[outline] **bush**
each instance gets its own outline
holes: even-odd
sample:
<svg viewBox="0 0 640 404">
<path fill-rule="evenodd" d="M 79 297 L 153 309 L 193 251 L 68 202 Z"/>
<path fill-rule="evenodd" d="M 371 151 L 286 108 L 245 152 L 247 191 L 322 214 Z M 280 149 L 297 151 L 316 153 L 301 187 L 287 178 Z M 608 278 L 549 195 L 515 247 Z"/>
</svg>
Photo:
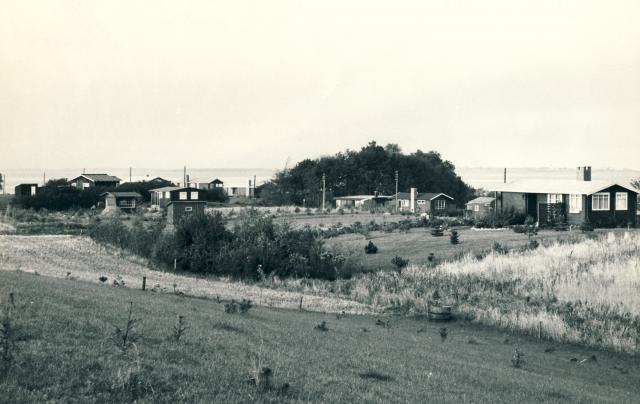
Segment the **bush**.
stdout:
<svg viewBox="0 0 640 404">
<path fill-rule="evenodd" d="M 580 224 L 580 229 L 583 233 L 592 232 L 593 232 L 594 228 L 593 224 L 588 220 L 586 220 Z"/>
<path fill-rule="evenodd" d="M 396 268 L 399 272 L 409 264 L 409 260 L 396 255 L 391 261 L 392 264 L 396 266 Z"/>
<path fill-rule="evenodd" d="M 459 235 L 457 231 L 456 230 L 452 230 L 451 232 L 450 239 L 450 243 L 454 245 L 459 244 Z"/>
<path fill-rule="evenodd" d="M 378 250 L 377 246 L 371 241 L 369 241 L 369 242 L 365 247 L 365 253 L 368 254 L 376 254 Z"/>
</svg>

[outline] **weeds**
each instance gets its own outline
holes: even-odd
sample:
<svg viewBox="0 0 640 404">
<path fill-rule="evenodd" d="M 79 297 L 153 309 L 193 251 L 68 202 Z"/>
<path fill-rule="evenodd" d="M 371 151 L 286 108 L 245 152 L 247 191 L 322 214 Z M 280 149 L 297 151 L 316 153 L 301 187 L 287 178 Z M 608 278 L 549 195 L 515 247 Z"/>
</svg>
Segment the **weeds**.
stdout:
<svg viewBox="0 0 640 404">
<path fill-rule="evenodd" d="M 324 332 L 329 331 L 329 328 L 327 326 L 327 325 L 326 321 L 322 321 L 321 323 L 316 325 L 314 328 L 318 331 L 322 331 Z"/>
<path fill-rule="evenodd" d="M 230 314 L 238 313 L 242 314 L 246 314 L 249 310 L 255 306 L 252 301 L 247 299 L 243 299 L 239 302 L 236 302 L 233 298 L 230 303 L 224 303 L 224 309 L 225 313 Z"/>
<path fill-rule="evenodd" d="M 12 316 L 14 304 L 10 303 L 3 309 L 1 320 L 0 318 L 0 347 L 1 351 L 0 360 L 0 375 L 6 375 L 11 365 L 13 359 L 15 346 L 15 331 Z"/>
<path fill-rule="evenodd" d="M 524 353 L 516 346 L 513 353 L 511 360 L 512 365 L 516 368 L 520 368 L 524 363 Z"/>
<path fill-rule="evenodd" d="M 115 344 L 122 352 L 126 352 L 135 343 L 138 338 L 138 336 L 135 330 L 135 326 L 138 322 L 138 319 L 134 318 L 133 313 L 133 303 L 129 301 L 129 306 L 127 316 L 127 320 L 124 327 L 122 328 L 115 326 L 114 334 L 111 339 Z"/>
<path fill-rule="evenodd" d="M 185 321 L 184 316 L 180 315 L 177 316 L 177 320 L 176 322 L 172 328 L 172 337 L 175 342 L 178 343 L 183 335 L 189 327 L 185 325 Z"/>
</svg>

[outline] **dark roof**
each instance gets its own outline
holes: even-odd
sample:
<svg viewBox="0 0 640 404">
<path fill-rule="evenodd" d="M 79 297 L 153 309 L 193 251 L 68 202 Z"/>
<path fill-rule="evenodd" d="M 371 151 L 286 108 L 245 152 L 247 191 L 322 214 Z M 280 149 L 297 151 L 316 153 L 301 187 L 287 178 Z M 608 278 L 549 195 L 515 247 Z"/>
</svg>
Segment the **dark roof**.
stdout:
<svg viewBox="0 0 640 404">
<path fill-rule="evenodd" d="M 73 181 L 83 177 L 93 182 L 120 182 L 121 180 L 120 178 L 106 174 L 83 174 L 79 176 L 72 179 L 71 181 Z"/>
<path fill-rule="evenodd" d="M 216 178 L 216 179 L 213 180 L 209 183 L 219 183 L 223 184 L 223 181 L 220 180 Z"/>
<path fill-rule="evenodd" d="M 102 195 L 102 196 L 107 195 L 112 195 L 116 197 L 125 198 L 142 198 L 142 197 L 139 193 L 135 192 L 129 192 L 125 191 L 119 192 L 120 191 L 115 191 L 113 192 L 107 192 L 103 194 Z"/>
<path fill-rule="evenodd" d="M 169 183 L 170 181 L 161 177 L 156 177 L 147 181 L 148 182 L 167 182 Z"/>
</svg>

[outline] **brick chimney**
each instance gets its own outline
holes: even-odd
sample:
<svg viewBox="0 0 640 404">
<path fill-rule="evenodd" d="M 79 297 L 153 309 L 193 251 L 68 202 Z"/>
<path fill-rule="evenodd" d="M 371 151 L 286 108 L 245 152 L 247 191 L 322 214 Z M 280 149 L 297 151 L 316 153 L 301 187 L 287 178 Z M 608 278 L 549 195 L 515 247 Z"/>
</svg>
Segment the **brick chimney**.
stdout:
<svg viewBox="0 0 640 404">
<path fill-rule="evenodd" d="M 591 166 L 584 166 L 580 167 L 577 167 L 577 180 L 580 181 L 591 181 Z"/>
</svg>

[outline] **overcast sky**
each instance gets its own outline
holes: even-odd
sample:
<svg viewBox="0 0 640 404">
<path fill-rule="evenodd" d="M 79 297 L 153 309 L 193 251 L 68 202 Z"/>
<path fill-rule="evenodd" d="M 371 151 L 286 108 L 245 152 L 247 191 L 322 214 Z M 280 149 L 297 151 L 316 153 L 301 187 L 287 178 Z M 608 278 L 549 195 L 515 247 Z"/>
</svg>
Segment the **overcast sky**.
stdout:
<svg viewBox="0 0 640 404">
<path fill-rule="evenodd" d="M 120 167 L 283 167 L 288 157 L 293 161 L 360 147 L 374 139 L 379 143 L 398 143 L 405 152 L 436 150 L 457 166 L 595 166 L 640 169 L 640 1 L 624 1 L 360 1 L 238 1 L 173 1 L 3 0 L 0 15 L 0 168 Z"/>
</svg>

